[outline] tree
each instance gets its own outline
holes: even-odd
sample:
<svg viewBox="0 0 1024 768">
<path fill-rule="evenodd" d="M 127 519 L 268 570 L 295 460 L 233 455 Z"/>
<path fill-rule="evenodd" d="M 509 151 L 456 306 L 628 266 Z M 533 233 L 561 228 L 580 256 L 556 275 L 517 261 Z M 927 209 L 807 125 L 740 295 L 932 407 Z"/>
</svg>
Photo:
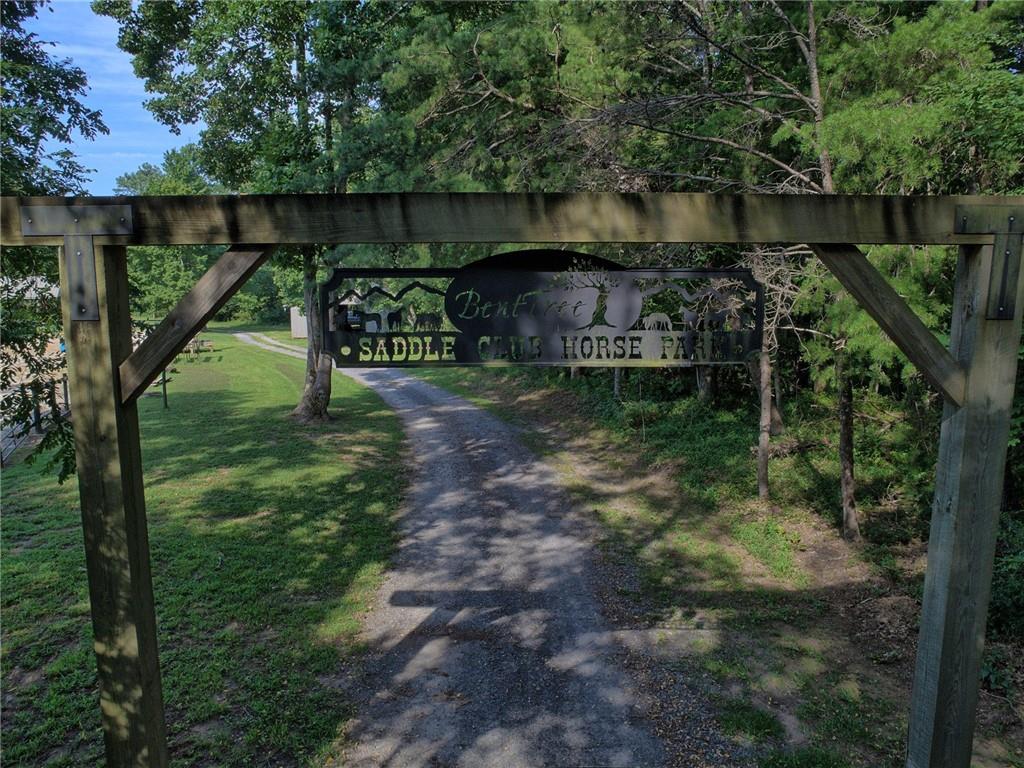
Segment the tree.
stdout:
<svg viewBox="0 0 1024 768">
<path fill-rule="evenodd" d="M 81 192 L 88 179 L 88 170 L 77 161 L 69 148 L 50 149 L 51 143 L 70 144 L 76 134 L 88 140 L 108 131 L 99 112 L 88 108 L 83 101 L 88 91 L 85 73 L 68 59 L 56 60 L 46 52 L 47 43 L 23 28 L 24 21 L 37 16 L 47 3 L 34 0 L 11 0 L 0 7 L 0 71 L 2 75 L 0 102 L 3 117 L 0 121 L 0 159 L 3 169 L 0 185 L 4 195 L 66 195 Z"/>
<path fill-rule="evenodd" d="M 458 5 L 417 7 L 397 45 L 396 63 L 384 73 L 381 116 L 407 127 L 390 158 L 416 156 L 437 189 L 454 183 L 465 189 L 596 188 L 635 191 L 737 191 L 814 193 L 1011 192 L 1022 187 L 1023 120 L 1019 5 L 818 3 L 782 3 L 772 0 L 720 3 L 699 1 L 688 3 Z M 851 321 L 853 301 L 803 248 L 785 257 L 760 247 L 741 257 L 760 274 L 774 277 L 766 284 L 773 331 L 799 328 L 819 383 L 835 388 L 842 446 L 852 447 L 855 409 L 845 403 L 852 384 L 872 384 L 898 393 L 910 371 L 871 321 Z M 935 249 L 874 249 L 871 255 L 937 331 L 948 321 L 948 297 L 930 292 L 934 275 L 948 276 L 948 258 L 937 268 Z M 844 519 L 855 520 L 852 449 L 841 451 Z M 711 258 L 738 260 L 736 252 L 718 251 Z M 807 301 L 793 304 L 806 291 L 816 303 L 812 313 Z M 831 317 L 843 307 L 844 324 Z"/>
<path fill-rule="evenodd" d="M 158 321 L 164 317 L 191 288 L 216 257 L 218 249 L 204 246 L 171 247 L 163 246 L 132 247 L 129 268 L 130 300 L 133 316 Z M 114 193 L 121 195 L 171 195 L 212 193 L 218 191 L 215 185 L 205 177 L 197 166 L 196 148 L 190 145 L 180 149 L 166 152 L 160 167 L 146 162 L 138 170 L 117 177 Z"/>
<path fill-rule="evenodd" d="M 223 249 L 212 246 L 141 246 L 132 248 L 129 269 L 130 299 L 133 316 L 159 321 L 171 310 L 221 254 Z M 198 148 L 190 143 L 184 147 L 166 152 L 159 167 L 148 162 L 135 171 L 118 177 L 115 189 L 115 194 L 136 195 L 221 194 L 225 189 L 207 177 L 200 166 Z M 281 306 L 276 285 L 267 268 L 257 272 L 228 302 L 217 314 L 218 319 L 270 320 L 281 316 Z"/>
<path fill-rule="evenodd" d="M 921 16 L 915 8 L 896 15 L 882 29 L 871 20 L 882 17 L 880 9 L 857 7 L 845 8 L 839 20 L 861 33 L 843 41 L 830 35 L 831 51 L 821 58 L 822 75 L 831 92 L 845 94 L 840 103 L 815 121 L 817 139 L 828 145 L 836 185 L 849 192 L 930 193 L 1007 193 L 1024 183 L 1024 126 L 1018 116 L 1024 108 L 1024 84 L 998 56 L 998 42 L 1020 26 L 1019 11 L 939 3 L 929 6 Z M 835 336 L 835 365 L 840 417 L 840 446 L 844 531 L 853 538 L 858 535 L 853 498 L 853 417 L 851 377 L 863 381 L 886 379 L 897 360 L 898 375 L 910 375 L 892 344 L 874 326 L 858 329 L 859 322 L 834 323 L 836 313 L 849 314 L 855 300 L 836 288 L 825 314 Z M 928 325 L 942 334 L 948 326 L 951 297 L 942 286 L 952 284 L 953 258 L 942 249 L 874 248 L 872 252 L 884 273 Z M 942 285 L 935 285 L 936 274 L 949 277 Z"/>
<path fill-rule="evenodd" d="M 368 141 L 363 118 L 379 91 L 377 71 L 385 56 L 378 45 L 398 13 L 384 4 L 295 2 L 254 4 L 237 0 L 216 3 L 95 0 L 96 11 L 114 18 L 120 25 L 119 46 L 132 56 L 135 70 L 155 96 L 146 103 L 157 119 L 176 130 L 183 123 L 205 122 L 198 145 L 201 166 L 219 183 L 244 192 L 347 192 L 352 178 L 374 159 L 367 148 L 382 143 Z M 295 415 L 304 422 L 327 419 L 333 359 L 322 351 L 316 288 L 320 269 L 343 255 L 322 245 L 279 250 L 274 262 L 302 270 L 308 334 L 306 384 Z"/>
<path fill-rule="evenodd" d="M 205 122 L 196 151 L 200 166 L 216 180 L 230 188 L 251 192 L 314 191 L 325 188 L 321 99 L 313 87 L 309 71 L 310 37 L 316 6 L 305 3 L 248 3 L 142 2 L 135 6 L 123 0 L 98 0 L 92 6 L 99 13 L 113 17 L 120 25 L 118 45 L 132 56 L 136 74 L 145 80 L 148 91 L 158 94 L 146 103 L 156 118 L 176 131 L 184 123 Z M 315 290 L 320 247 L 308 246 L 279 252 L 278 261 L 300 262 L 306 284 L 305 307 L 309 331 L 305 387 L 295 415 L 305 421 L 326 419 L 330 396 L 331 358 L 322 352 Z"/>
<path fill-rule="evenodd" d="M 53 150 L 54 145 L 68 145 L 76 135 L 89 139 L 108 131 L 99 112 L 88 108 L 83 101 L 88 91 L 85 73 L 68 59 L 58 60 L 46 53 L 47 43 L 24 29 L 24 24 L 46 6 L 44 2 L 12 1 L 0 5 L 0 195 L 64 195 L 82 193 L 88 171 L 66 146 Z M 55 467 L 61 482 L 74 471 L 74 456 L 70 425 L 56 406 L 56 389 L 64 364 L 63 354 L 55 349 L 61 330 L 60 304 L 55 294 L 59 271 L 51 248 L 4 248 L 0 290 L 0 333 L 4 339 L 0 352 L 0 388 L 6 393 L 0 402 L 4 423 L 27 432 L 32 412 L 37 408 L 46 414 L 46 435 L 33 457 L 52 451 L 47 467 Z"/>
</svg>

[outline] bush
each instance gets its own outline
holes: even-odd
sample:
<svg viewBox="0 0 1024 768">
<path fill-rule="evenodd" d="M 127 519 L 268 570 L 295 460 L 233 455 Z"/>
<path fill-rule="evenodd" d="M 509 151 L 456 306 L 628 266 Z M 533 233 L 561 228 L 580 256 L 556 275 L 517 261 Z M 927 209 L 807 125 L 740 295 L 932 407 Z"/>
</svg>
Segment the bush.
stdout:
<svg viewBox="0 0 1024 768">
<path fill-rule="evenodd" d="M 627 425 L 634 429 L 640 429 L 648 427 L 658 420 L 664 412 L 664 406 L 657 403 L 645 400 L 627 401 L 622 403 L 622 418 Z"/>
<path fill-rule="evenodd" d="M 1024 516 L 1004 512 L 1001 521 L 993 576 L 991 600 L 989 610 L 989 627 L 994 636 L 1020 639 L 1024 638 Z"/>
</svg>

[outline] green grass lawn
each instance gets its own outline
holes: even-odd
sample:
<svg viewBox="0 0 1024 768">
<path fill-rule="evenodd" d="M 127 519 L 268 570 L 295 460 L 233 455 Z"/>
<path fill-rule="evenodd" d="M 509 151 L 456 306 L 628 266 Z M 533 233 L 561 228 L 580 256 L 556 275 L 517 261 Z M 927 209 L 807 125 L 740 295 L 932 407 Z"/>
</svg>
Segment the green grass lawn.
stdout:
<svg viewBox="0 0 1024 768">
<path fill-rule="evenodd" d="M 215 348 L 192 362 L 179 357 L 169 385 L 169 409 L 164 411 L 160 396 L 143 396 L 139 406 L 160 653 L 172 759 L 179 764 L 278 765 L 318 763 L 337 750 L 352 707 L 339 688 L 347 658 L 358 651 L 359 618 L 373 594 L 394 544 L 393 515 L 403 493 L 399 421 L 373 393 L 338 375 L 334 382 L 335 421 L 323 427 L 299 427 L 288 418 L 300 392 L 302 361 L 243 345 L 223 329 L 204 334 Z M 3 757 L 5 766 L 101 764 L 102 743 L 77 488 L 74 478 L 62 487 L 35 467 L 22 464 L 3 471 L 2 586 Z"/>
</svg>

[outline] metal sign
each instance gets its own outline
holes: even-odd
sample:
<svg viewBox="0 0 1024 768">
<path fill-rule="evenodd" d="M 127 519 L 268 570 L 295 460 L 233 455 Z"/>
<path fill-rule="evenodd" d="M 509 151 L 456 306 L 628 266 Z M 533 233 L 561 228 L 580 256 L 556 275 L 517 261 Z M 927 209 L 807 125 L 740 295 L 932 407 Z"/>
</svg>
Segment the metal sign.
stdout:
<svg viewBox="0 0 1024 768">
<path fill-rule="evenodd" d="M 325 350 L 333 356 L 338 367 L 379 367 L 505 365 L 662 367 L 745 363 L 761 349 L 763 317 L 763 290 L 748 270 L 628 269 L 591 255 L 558 250 L 537 250 L 500 254 L 457 269 L 336 269 L 320 290 Z"/>
</svg>

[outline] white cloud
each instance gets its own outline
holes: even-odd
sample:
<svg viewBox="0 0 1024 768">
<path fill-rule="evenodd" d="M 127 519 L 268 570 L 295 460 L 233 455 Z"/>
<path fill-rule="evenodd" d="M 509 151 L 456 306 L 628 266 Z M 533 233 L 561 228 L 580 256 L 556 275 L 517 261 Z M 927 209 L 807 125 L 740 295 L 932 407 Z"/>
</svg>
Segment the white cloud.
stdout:
<svg viewBox="0 0 1024 768">
<path fill-rule="evenodd" d="M 72 2 L 57 0 L 26 24 L 27 28 L 37 33 L 40 39 L 56 43 L 49 51 L 55 57 L 68 58 L 85 71 L 90 89 L 84 100 L 87 106 L 101 111 L 111 134 L 98 136 L 94 141 L 78 140 L 71 145 L 85 166 L 96 169 L 89 189 L 94 194 L 109 194 L 113 189 L 117 176 L 133 171 L 146 162 L 160 165 L 165 151 L 181 146 L 197 138 L 200 128 L 193 126 L 183 126 L 181 135 L 173 135 L 144 108 L 143 102 L 154 95 L 146 93 L 143 82 L 135 77 L 129 55 L 117 48 L 117 24 L 111 19 L 95 15 L 87 2 Z"/>
</svg>

